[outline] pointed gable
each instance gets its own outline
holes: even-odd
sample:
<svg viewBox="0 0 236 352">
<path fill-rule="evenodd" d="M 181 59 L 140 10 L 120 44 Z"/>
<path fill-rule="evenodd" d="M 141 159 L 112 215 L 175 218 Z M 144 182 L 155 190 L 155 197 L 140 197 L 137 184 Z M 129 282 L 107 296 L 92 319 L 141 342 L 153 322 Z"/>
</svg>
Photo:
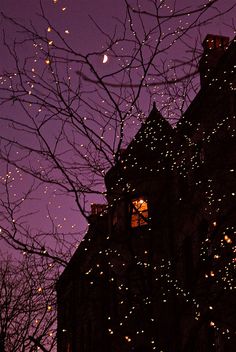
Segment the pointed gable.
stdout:
<svg viewBox="0 0 236 352">
<path fill-rule="evenodd" d="M 106 185 L 108 190 L 116 184 L 118 179 L 133 179 L 139 176 L 137 174 L 156 174 L 168 169 L 169 169 L 172 161 L 174 140 L 174 131 L 168 121 L 164 119 L 154 103 L 151 112 L 131 142 L 125 150 L 122 150 L 119 161 L 107 173 L 105 179 Z"/>
<path fill-rule="evenodd" d="M 148 117 L 130 144 L 128 148 L 134 148 L 139 144 L 143 150 L 144 148 L 148 153 L 148 151 L 159 150 L 163 149 L 163 147 L 167 145 L 172 136 L 172 128 L 168 121 L 164 119 L 160 112 L 158 110 L 154 102 L 153 107 Z"/>
<path fill-rule="evenodd" d="M 139 169 L 143 169 L 148 170 L 149 168 L 154 169 L 158 171 L 163 168 L 167 161 L 172 154 L 173 144 L 173 130 L 170 124 L 166 121 L 158 110 L 154 102 L 153 107 L 148 117 L 143 124 L 140 129 L 127 148 L 122 158 L 122 163 L 125 169 L 136 166 Z"/>
</svg>

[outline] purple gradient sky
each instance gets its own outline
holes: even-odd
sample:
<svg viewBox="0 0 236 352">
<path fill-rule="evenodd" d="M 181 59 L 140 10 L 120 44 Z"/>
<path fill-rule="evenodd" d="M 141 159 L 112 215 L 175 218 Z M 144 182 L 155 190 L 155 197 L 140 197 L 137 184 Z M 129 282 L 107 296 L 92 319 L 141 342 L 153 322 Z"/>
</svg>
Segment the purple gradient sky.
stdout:
<svg viewBox="0 0 236 352">
<path fill-rule="evenodd" d="M 100 49 L 104 43 L 95 26 L 92 22 L 90 16 L 107 32 L 111 32 L 114 27 L 114 17 L 121 18 L 124 11 L 123 1 L 109 0 L 98 0 L 94 1 L 80 0 L 41 0 L 46 14 L 61 31 L 68 29 L 70 33 L 67 37 L 75 47 L 79 48 L 84 52 Z M 32 21 L 35 25 L 41 22 L 36 15 L 39 11 L 39 0 L 1 0 L 1 11 L 10 16 L 24 22 Z M 200 34 L 203 38 L 208 33 L 215 33 L 225 35 L 229 35 L 232 39 L 233 35 L 231 25 L 236 14 L 231 12 L 215 20 L 202 29 Z M 204 0 L 177 0 L 177 8 L 181 9 L 186 8 L 190 9 L 193 6 L 198 6 L 209 2 Z M 234 4 L 234 0 L 220 1 L 219 8 L 223 10 L 228 7 Z M 5 55 L 1 55 L 0 61 L 1 65 L 0 68 L 3 68 L 9 63 Z M 11 37 L 15 37 L 14 31 L 6 33 Z M 142 4 L 147 4 L 148 0 L 139 2 Z M 176 56 L 180 55 L 180 52 L 176 52 Z M 129 3 L 137 3 L 133 0 Z M 172 3 L 172 0 L 166 3 Z"/>
<path fill-rule="evenodd" d="M 50 0 L 41 0 L 47 15 L 60 31 L 69 30 L 68 39 L 75 47 L 80 49 L 83 53 L 96 50 L 101 50 L 104 44 L 104 39 L 98 33 L 89 16 L 92 16 L 99 25 L 101 25 L 106 32 L 111 32 L 114 25 L 114 16 L 121 18 L 123 13 L 123 2 L 119 0 L 60 0 L 56 1 Z M 51 229 L 51 224 L 47 216 L 46 205 L 49 206 L 56 224 L 61 226 L 57 227 L 66 233 L 72 231 L 83 231 L 86 226 L 85 221 L 78 217 L 74 204 L 69 198 L 58 197 L 56 189 L 44 187 L 36 194 L 38 198 L 31 203 L 31 209 L 40 209 L 39 213 L 30 219 L 30 223 L 36 234 L 40 227 L 46 232 Z M 35 14 L 39 9 L 37 0 L 1 0 L 1 10 L 10 17 L 14 17 L 24 22 L 31 20 L 35 25 L 40 25 L 40 20 Z M 232 39 L 234 35 L 231 25 L 236 14 L 231 12 L 203 28 L 198 35 L 203 38 L 208 33 L 213 33 L 225 35 L 229 35 Z M 20 194 L 27 184 L 29 179 L 24 175 L 22 177 L 18 171 L 14 169 L 15 177 L 15 181 L 13 184 L 13 190 L 16 194 Z M 12 65 L 6 53 L 5 48 L 1 47 L 0 68 L 0 72 Z M 182 8 L 188 6 L 205 3 L 204 1 L 194 0 L 177 0 L 177 7 Z M 181 45 L 175 48 L 171 55 L 177 58 L 181 58 L 184 54 Z M 234 4 L 235 0 L 227 0 L 225 3 L 221 1 L 221 9 Z M 7 36 L 13 40 L 16 34 L 12 29 L 7 28 Z M 0 114 L 10 113 L 8 111 L 2 110 Z M 100 67 L 102 68 L 102 62 L 99 62 Z M 146 0 L 141 3 L 149 2 Z"/>
</svg>

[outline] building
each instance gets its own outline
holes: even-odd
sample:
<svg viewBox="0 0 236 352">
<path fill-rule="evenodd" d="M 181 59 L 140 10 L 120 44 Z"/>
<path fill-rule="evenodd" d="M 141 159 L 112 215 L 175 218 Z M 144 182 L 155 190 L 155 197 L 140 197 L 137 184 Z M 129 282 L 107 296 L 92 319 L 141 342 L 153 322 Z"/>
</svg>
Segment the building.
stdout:
<svg viewBox="0 0 236 352">
<path fill-rule="evenodd" d="M 204 52 L 199 65 L 201 80 L 201 89 L 175 128 L 171 127 L 154 106 L 149 116 L 126 150 L 122 151 L 119 162 L 107 173 L 106 179 L 108 207 L 93 206 L 89 231 L 57 283 L 58 302 L 58 352 L 126 352 L 130 351 L 187 352 L 234 352 L 236 343 L 235 255 L 236 219 L 236 140 L 235 136 L 236 118 L 236 42 L 229 43 L 229 38 L 208 34 L 203 44 Z"/>
</svg>

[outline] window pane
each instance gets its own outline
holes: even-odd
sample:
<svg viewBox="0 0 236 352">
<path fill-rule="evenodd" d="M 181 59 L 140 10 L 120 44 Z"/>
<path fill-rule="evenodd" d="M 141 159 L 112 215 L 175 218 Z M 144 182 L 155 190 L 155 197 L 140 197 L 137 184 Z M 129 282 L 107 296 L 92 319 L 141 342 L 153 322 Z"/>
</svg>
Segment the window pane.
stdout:
<svg viewBox="0 0 236 352">
<path fill-rule="evenodd" d="M 147 224 L 148 212 L 148 208 L 147 201 L 141 198 L 137 199 L 132 200 L 131 223 L 131 227 L 135 227 L 142 226 Z"/>
</svg>

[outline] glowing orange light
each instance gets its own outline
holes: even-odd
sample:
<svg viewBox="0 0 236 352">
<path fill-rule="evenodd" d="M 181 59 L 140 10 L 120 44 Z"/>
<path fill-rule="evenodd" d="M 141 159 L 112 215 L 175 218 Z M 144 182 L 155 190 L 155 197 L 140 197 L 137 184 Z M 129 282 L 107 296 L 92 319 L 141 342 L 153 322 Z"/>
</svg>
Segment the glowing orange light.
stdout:
<svg viewBox="0 0 236 352">
<path fill-rule="evenodd" d="M 232 241 L 230 237 L 227 236 L 229 235 L 225 235 L 224 238 L 225 241 L 230 244 L 231 242 L 232 244 Z"/>
</svg>

